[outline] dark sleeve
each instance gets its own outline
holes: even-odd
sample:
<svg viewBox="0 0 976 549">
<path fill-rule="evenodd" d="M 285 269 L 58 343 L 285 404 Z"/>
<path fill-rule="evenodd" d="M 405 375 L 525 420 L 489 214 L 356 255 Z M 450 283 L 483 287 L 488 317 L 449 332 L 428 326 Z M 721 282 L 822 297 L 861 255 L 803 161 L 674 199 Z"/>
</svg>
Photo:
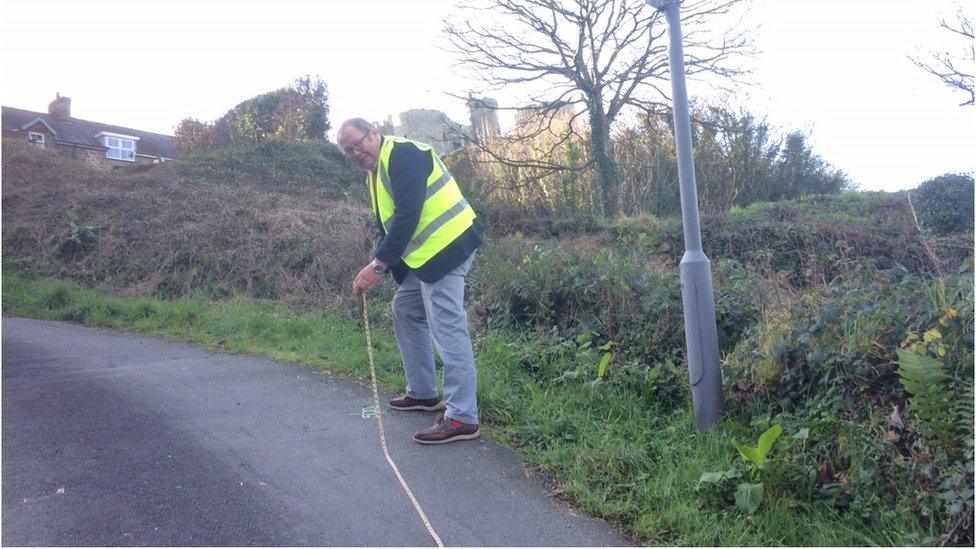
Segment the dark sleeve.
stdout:
<svg viewBox="0 0 976 549">
<path fill-rule="evenodd" d="M 406 143 L 397 143 L 392 150 L 389 165 L 389 170 L 394 202 L 394 213 L 390 220 L 389 229 L 379 244 L 374 255 L 378 259 L 389 264 L 394 265 L 398 263 L 418 224 L 425 199 L 427 179 L 432 170 L 433 160 L 429 152 L 422 151 L 412 144 Z"/>
</svg>

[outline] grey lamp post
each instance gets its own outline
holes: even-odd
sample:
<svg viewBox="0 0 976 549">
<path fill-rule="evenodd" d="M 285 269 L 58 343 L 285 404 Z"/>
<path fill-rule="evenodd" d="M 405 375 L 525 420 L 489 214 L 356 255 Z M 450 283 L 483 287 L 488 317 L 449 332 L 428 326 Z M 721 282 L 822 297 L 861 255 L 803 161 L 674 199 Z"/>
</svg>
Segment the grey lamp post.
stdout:
<svg viewBox="0 0 976 549">
<path fill-rule="evenodd" d="M 699 428 L 708 428 L 716 423 L 722 411 L 724 401 L 719 358 L 713 291 L 710 262 L 702 250 L 690 124 L 689 107 L 686 88 L 679 6 L 680 0 L 646 0 L 649 5 L 664 13 L 669 29 L 669 59 L 673 101 L 673 113 L 678 164 L 685 251 L 680 264 L 687 356 L 696 422 Z"/>
</svg>

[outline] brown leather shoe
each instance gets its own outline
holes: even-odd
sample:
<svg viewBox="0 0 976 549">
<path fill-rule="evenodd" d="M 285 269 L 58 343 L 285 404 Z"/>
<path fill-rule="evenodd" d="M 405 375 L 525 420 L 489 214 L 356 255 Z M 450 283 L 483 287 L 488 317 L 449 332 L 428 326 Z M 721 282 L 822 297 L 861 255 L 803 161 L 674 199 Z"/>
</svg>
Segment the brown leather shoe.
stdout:
<svg viewBox="0 0 976 549">
<path fill-rule="evenodd" d="M 481 435 L 478 424 L 468 424 L 440 415 L 433 426 L 419 431 L 413 435 L 413 439 L 417 442 L 423 444 L 441 444 L 461 440 L 468 440 L 477 438 Z"/>
<path fill-rule="evenodd" d="M 443 401 L 439 396 L 431 399 L 414 399 L 408 396 L 404 396 L 399 398 L 389 401 L 388 406 L 393 409 L 404 411 L 416 410 L 427 411 L 435 411 L 444 409 L 445 405 Z"/>
</svg>

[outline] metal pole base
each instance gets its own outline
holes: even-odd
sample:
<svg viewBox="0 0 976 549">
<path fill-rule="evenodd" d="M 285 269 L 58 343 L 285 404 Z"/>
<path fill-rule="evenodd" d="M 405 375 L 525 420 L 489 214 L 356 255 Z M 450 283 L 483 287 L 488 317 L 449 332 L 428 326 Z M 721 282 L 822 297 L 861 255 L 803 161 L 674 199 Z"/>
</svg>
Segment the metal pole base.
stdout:
<svg viewBox="0 0 976 549">
<path fill-rule="evenodd" d="M 702 251 L 686 251 L 680 264 L 684 316 L 685 320 L 687 357 L 696 423 L 699 428 L 706 429 L 717 423 L 724 407 L 724 399 L 719 359 L 717 333 L 710 262 Z"/>
</svg>

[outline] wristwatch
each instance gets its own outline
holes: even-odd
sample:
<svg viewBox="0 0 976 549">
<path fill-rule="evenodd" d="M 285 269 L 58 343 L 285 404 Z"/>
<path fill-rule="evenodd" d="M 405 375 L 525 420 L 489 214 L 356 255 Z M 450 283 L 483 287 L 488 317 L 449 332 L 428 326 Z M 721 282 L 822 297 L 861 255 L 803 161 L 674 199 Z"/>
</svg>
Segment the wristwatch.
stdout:
<svg viewBox="0 0 976 549">
<path fill-rule="evenodd" d="M 385 274 L 386 270 L 387 269 L 379 264 L 374 260 L 370 265 L 374 273 L 379 274 Z"/>
</svg>

